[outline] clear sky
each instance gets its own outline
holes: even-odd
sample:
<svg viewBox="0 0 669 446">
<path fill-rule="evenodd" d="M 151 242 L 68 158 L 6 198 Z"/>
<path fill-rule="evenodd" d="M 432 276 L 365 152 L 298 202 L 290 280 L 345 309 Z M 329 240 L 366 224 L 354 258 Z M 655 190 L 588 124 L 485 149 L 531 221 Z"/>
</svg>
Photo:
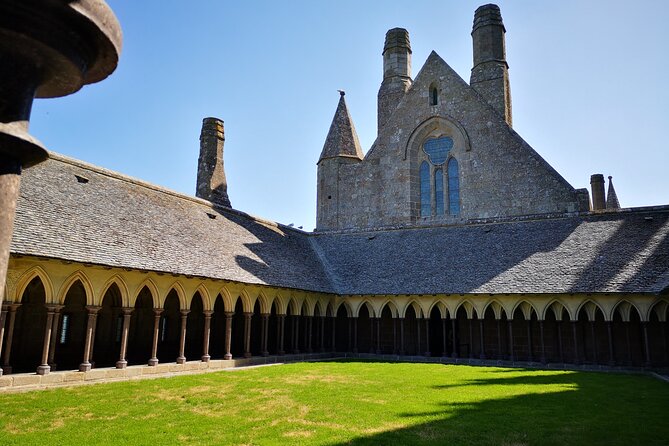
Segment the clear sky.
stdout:
<svg viewBox="0 0 669 446">
<path fill-rule="evenodd" d="M 225 161 L 229 195 L 234 208 L 265 218 L 311 230 L 315 227 L 316 164 L 338 101 L 337 89 L 346 89 L 346 99 L 364 151 L 369 149 L 376 136 L 376 95 L 382 79 L 382 50 L 386 30 L 397 26 L 409 29 L 413 53 L 414 77 L 433 49 L 468 82 L 472 62 L 470 33 L 475 8 L 485 2 L 463 1 L 340 0 L 334 1 L 108 0 L 124 30 L 124 45 L 118 69 L 109 79 L 65 98 L 35 100 L 30 131 L 51 150 L 194 196 L 201 119 L 212 115 L 226 121 Z M 621 205 L 627 207 L 669 203 L 669 148 L 666 143 L 669 126 L 669 29 L 665 1 L 581 0 L 541 1 L 498 1 L 506 27 L 507 58 L 510 68 L 514 129 L 576 188 L 588 187 L 591 173 L 612 174 Z"/>
</svg>

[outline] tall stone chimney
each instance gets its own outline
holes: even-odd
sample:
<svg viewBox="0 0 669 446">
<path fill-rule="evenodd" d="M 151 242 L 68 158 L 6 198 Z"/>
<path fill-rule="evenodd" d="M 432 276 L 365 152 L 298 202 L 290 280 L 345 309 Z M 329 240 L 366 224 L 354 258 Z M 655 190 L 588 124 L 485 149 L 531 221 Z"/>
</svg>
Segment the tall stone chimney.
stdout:
<svg viewBox="0 0 669 446">
<path fill-rule="evenodd" d="M 224 168 L 224 163 L 223 156 L 225 136 L 224 135 L 224 124 L 222 120 L 213 117 L 203 118 L 200 140 L 200 153 L 198 163 L 198 168 L 196 192 L 196 196 L 222 206 L 231 207 L 227 191 L 227 183 Z"/>
<path fill-rule="evenodd" d="M 592 195 L 592 210 L 597 211 L 606 210 L 605 189 L 605 183 L 603 174 L 593 174 L 590 181 L 591 185 Z"/>
<path fill-rule="evenodd" d="M 473 44 L 473 66 L 470 81 L 470 85 L 481 94 L 492 107 L 497 110 L 510 126 L 512 125 L 512 114 L 510 84 L 505 49 L 505 29 L 499 7 L 493 4 L 488 4 L 478 8 L 475 12 L 472 34 Z"/>
<path fill-rule="evenodd" d="M 378 131 L 380 131 L 387 121 L 412 83 L 411 74 L 411 50 L 408 31 L 402 28 L 393 28 L 386 33 L 385 43 L 383 53 L 383 64 L 384 76 L 382 84 L 378 93 Z"/>
</svg>

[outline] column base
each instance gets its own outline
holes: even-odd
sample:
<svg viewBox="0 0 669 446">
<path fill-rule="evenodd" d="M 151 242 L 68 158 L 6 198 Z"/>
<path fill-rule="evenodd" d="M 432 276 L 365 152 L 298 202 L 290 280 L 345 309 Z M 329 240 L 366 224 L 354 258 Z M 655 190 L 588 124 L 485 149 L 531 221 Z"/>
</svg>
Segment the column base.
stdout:
<svg viewBox="0 0 669 446">
<path fill-rule="evenodd" d="M 186 362 L 186 358 L 182 356 L 176 358 L 176 363 L 179 364 L 184 364 Z"/>
<path fill-rule="evenodd" d="M 210 355 L 204 355 L 201 357 L 201 361 L 204 362 L 209 362 L 211 358 Z"/>
<path fill-rule="evenodd" d="M 86 372 L 91 370 L 92 368 L 92 367 L 91 363 L 87 362 L 85 363 L 81 363 L 79 366 L 79 371 L 82 372 Z"/>
<path fill-rule="evenodd" d="M 244 358 L 248 358 L 252 357 L 252 354 L 249 352 L 245 352 L 243 355 Z"/>
<path fill-rule="evenodd" d="M 6 366 L 4 366 L 3 365 L 2 370 L 5 375 L 11 374 L 12 372 L 12 366 L 8 366 L 10 365 Z"/>
<path fill-rule="evenodd" d="M 228 360 L 232 359 L 232 355 L 230 353 L 226 353 L 224 356 L 225 361 L 226 360 Z"/>
<path fill-rule="evenodd" d="M 127 360 L 123 359 L 125 360 L 120 360 L 116 362 L 115 367 L 118 369 L 123 369 L 127 367 Z"/>
<path fill-rule="evenodd" d="M 50 373 L 50 369 L 51 369 L 49 365 L 41 365 L 37 367 L 36 373 L 39 375 L 46 375 Z"/>
<path fill-rule="evenodd" d="M 156 366 L 159 362 L 160 361 L 156 358 L 151 358 L 148 362 L 148 366 Z"/>
</svg>

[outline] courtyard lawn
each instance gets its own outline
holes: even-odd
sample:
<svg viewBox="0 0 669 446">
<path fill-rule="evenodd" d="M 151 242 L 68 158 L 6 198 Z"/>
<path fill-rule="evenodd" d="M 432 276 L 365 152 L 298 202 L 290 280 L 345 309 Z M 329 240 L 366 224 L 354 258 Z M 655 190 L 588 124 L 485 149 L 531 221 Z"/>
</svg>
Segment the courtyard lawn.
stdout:
<svg viewBox="0 0 669 446">
<path fill-rule="evenodd" d="M 0 445 L 25 444 L 199 444 L 248 445 L 252 444 L 359 445 L 420 444 L 561 445 L 565 444 L 648 445 L 669 444 L 669 384 L 646 376 L 618 374 L 491 368 L 430 364 L 341 362 L 293 364 L 170 378 L 106 384 L 15 394 L 0 394 Z"/>
</svg>

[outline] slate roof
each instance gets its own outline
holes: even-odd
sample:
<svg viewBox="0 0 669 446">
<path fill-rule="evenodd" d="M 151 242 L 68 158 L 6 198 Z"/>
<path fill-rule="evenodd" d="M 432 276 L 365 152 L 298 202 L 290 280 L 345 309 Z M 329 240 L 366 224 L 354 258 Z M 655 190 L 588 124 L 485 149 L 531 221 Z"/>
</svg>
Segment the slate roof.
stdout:
<svg viewBox="0 0 669 446">
<path fill-rule="evenodd" d="M 11 252 L 78 262 L 196 276 L 306 290 L 346 294 L 561 293 L 600 292 L 641 292 L 658 293 L 669 287 L 669 206 L 611 213 L 530 218 L 452 226 L 309 234 L 225 208 L 213 208 L 209 202 L 182 195 L 51 153 L 51 159 L 23 172 Z"/>
<path fill-rule="evenodd" d="M 363 156 L 362 151 L 357 134 L 347 107 L 343 91 L 341 91 L 338 105 L 319 159 L 319 162 L 324 159 L 336 157 L 340 156 L 356 158 L 362 160 Z"/>
<path fill-rule="evenodd" d="M 50 159 L 23 172 L 11 249 L 13 253 L 64 259 L 78 262 L 231 280 L 254 284 L 270 284 L 274 286 L 317 291 L 331 291 L 331 285 L 305 234 L 277 224 L 256 219 L 236 211 L 213 207 L 206 201 L 181 195 L 52 153 Z"/>
</svg>

